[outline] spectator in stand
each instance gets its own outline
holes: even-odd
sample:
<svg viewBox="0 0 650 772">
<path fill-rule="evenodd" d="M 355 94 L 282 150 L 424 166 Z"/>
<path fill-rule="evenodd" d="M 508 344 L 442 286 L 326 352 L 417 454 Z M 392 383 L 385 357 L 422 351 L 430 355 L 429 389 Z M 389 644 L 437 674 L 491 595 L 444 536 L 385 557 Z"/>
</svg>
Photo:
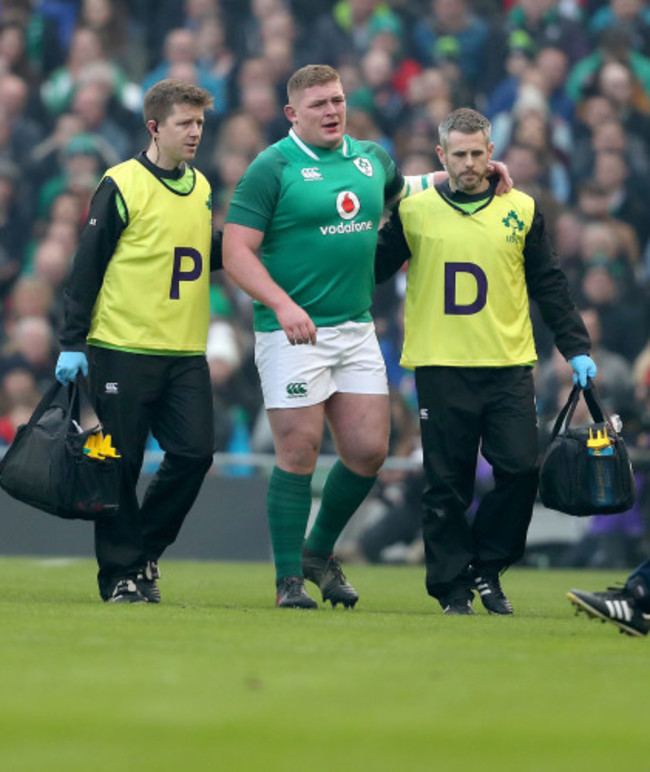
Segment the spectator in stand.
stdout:
<svg viewBox="0 0 650 772">
<path fill-rule="evenodd" d="M 583 307 L 588 305 L 597 309 L 601 321 L 602 345 L 609 350 L 618 352 L 630 362 L 634 361 L 646 342 L 648 333 L 645 304 L 626 299 L 624 288 L 612 273 L 608 264 L 587 266 L 578 292 L 579 305 Z"/>
<path fill-rule="evenodd" d="M 40 74 L 30 61 L 27 50 L 27 30 L 21 23 L 8 21 L 0 24 L 0 72 L 7 74 L 11 74 L 24 80 L 32 89 L 38 86 L 40 79 Z"/>
<path fill-rule="evenodd" d="M 41 316 L 25 316 L 17 320 L 5 348 L 5 353 L 14 354 L 26 362 L 39 390 L 44 392 L 51 383 L 51 375 L 55 360 L 55 341 L 53 327 L 49 320 Z"/>
<path fill-rule="evenodd" d="M 554 232 L 551 233 L 551 240 L 558 254 L 561 266 L 568 280 L 572 294 L 574 298 L 582 276 L 582 264 L 580 254 L 580 246 L 582 231 L 584 227 L 583 219 L 575 208 L 563 208 L 556 218 Z"/>
<path fill-rule="evenodd" d="M 15 352 L 15 341 L 17 327 L 20 321 L 26 318 L 42 318 L 51 326 L 55 311 L 55 302 L 54 293 L 48 282 L 39 277 L 25 275 L 19 277 L 15 283 L 10 294 L 4 303 L 3 316 L 3 333 L 2 337 L 3 345 L 8 346 L 8 351 L 4 352 L 4 356 Z"/>
<path fill-rule="evenodd" d="M 436 65 L 446 56 L 450 45 L 454 45 L 458 53 L 459 66 L 463 77 L 472 89 L 476 89 L 479 84 L 484 64 L 488 31 L 487 23 L 473 12 L 467 0 L 431 0 L 428 15 L 415 25 L 413 36 L 417 57 L 426 66 Z"/>
<path fill-rule="evenodd" d="M 616 231 L 608 221 L 594 221 L 585 224 L 582 234 L 581 243 L 581 256 L 584 272 L 593 266 L 606 266 L 616 283 L 623 302 L 636 306 L 642 299 L 641 291 L 635 279 L 635 270 L 637 266 L 632 264 L 626 259 L 626 255 L 621 251 Z"/>
<path fill-rule="evenodd" d="M 383 0 L 341 0 L 335 2 L 331 10 L 316 20 L 312 29 L 312 52 L 311 60 L 337 66 L 364 55 L 369 49 L 378 28 L 386 29 L 387 24 L 400 31 L 403 27 L 400 17 Z"/>
<path fill-rule="evenodd" d="M 65 51 L 69 43 L 66 33 L 60 35 L 56 21 L 44 14 L 41 8 L 37 6 L 30 0 L 3 0 L 0 10 L 0 23 L 5 24 L 17 23 L 30 35 L 29 62 L 39 75 L 50 72 L 57 67 L 62 65 L 65 57 Z M 71 28 L 75 21 L 71 18 L 68 26 Z"/>
<path fill-rule="evenodd" d="M 563 89 L 568 67 L 568 55 L 560 49 L 552 46 L 543 47 L 537 54 L 530 41 L 530 48 L 514 49 L 508 57 L 508 77 L 502 81 L 490 95 L 487 112 L 492 116 L 511 108 L 516 100 L 521 83 L 533 84 L 545 95 L 551 115 L 570 124 L 574 119 L 574 104 Z M 510 36 L 516 40 L 519 35 L 527 39 L 527 34 L 518 30 Z M 518 50 L 522 52 L 515 55 Z"/>
<path fill-rule="evenodd" d="M 214 112 L 219 116 L 227 110 L 227 90 L 226 77 L 221 77 L 207 68 L 205 64 L 198 61 L 197 34 L 191 30 L 184 28 L 176 28 L 168 32 L 165 38 L 163 55 L 162 59 L 155 68 L 145 75 L 142 85 L 143 92 L 147 91 L 152 85 L 161 80 L 169 77 L 170 70 L 177 64 L 191 64 L 196 67 L 198 74 L 198 85 L 208 91 L 214 98 Z"/>
<path fill-rule="evenodd" d="M 69 261 L 77 250 L 79 235 L 79 230 L 76 224 L 67 221 L 63 219 L 58 219 L 52 215 L 50 219 L 46 224 L 44 232 L 43 241 L 52 241 L 61 245 Z"/>
<path fill-rule="evenodd" d="M 591 355 L 598 367 L 598 376 L 597 380 L 598 392 L 606 408 L 613 413 L 625 416 L 629 413 L 630 407 L 633 402 L 634 394 L 631 363 L 619 353 L 605 347 L 602 343 L 602 324 L 599 311 L 595 308 L 588 307 L 581 310 L 581 315 L 592 341 L 592 351 Z"/>
<path fill-rule="evenodd" d="M 41 142 L 45 135 L 44 126 L 29 114 L 29 86 L 23 77 L 10 73 L 0 74 L 0 104 L 10 128 L 10 135 L 11 159 L 16 163 L 21 165 L 26 164 L 29 156 L 35 146 Z"/>
<path fill-rule="evenodd" d="M 436 163 L 435 149 L 437 142 L 437 128 L 440 114 L 446 115 L 449 108 L 456 104 L 452 88 L 440 69 L 431 67 L 424 69 L 409 81 L 406 97 L 407 111 L 402 125 L 397 128 L 394 137 L 395 154 L 400 159 L 412 154 L 426 154 Z"/>
<path fill-rule="evenodd" d="M 590 222 L 603 223 L 607 224 L 616 236 L 618 253 L 637 274 L 640 261 L 640 250 L 638 237 L 634 228 L 629 224 L 611 215 L 609 209 L 610 203 L 609 190 L 591 177 L 579 185 L 577 196 L 577 209 L 583 221 L 583 226 Z"/>
<path fill-rule="evenodd" d="M 633 49 L 629 36 L 626 32 L 620 29 L 609 29 L 603 31 L 598 38 L 598 43 L 594 51 L 575 63 L 568 75 L 566 86 L 567 93 L 576 103 L 582 98 L 593 92 L 597 74 L 604 64 L 611 62 L 617 62 L 627 65 L 633 74 L 636 80 L 640 83 L 645 94 L 650 94 L 650 59 Z"/>
<path fill-rule="evenodd" d="M 276 141 L 286 133 L 286 123 L 284 119 L 280 103 L 273 85 L 266 83 L 248 84 L 241 93 L 241 107 L 245 113 L 255 120 L 267 145 Z"/>
<path fill-rule="evenodd" d="M 285 0 L 251 0 L 249 13 L 245 16 L 237 26 L 237 33 L 235 41 L 235 51 L 240 60 L 259 56 L 263 47 L 262 34 L 262 26 L 267 17 L 277 12 L 286 11 L 287 6 Z"/>
<path fill-rule="evenodd" d="M 128 8 L 125 0 L 81 0 L 77 20 L 77 26 L 91 29 L 98 35 L 107 58 L 123 69 L 133 81 L 139 81 L 143 74 L 146 66 L 145 55 L 146 51 L 140 40 L 136 40 L 133 36 L 133 25 L 129 23 Z"/>
<path fill-rule="evenodd" d="M 587 28 L 595 38 L 604 30 L 619 28 L 625 31 L 629 35 L 633 48 L 646 56 L 650 56 L 650 11 L 645 0 L 610 0 L 598 9 L 588 21 Z"/>
<path fill-rule="evenodd" d="M 573 126 L 574 130 L 574 137 L 581 140 L 585 138 L 590 140 L 595 128 L 602 122 L 616 118 L 613 106 L 609 100 L 601 94 L 595 92 L 587 95 L 580 99 L 576 106 Z"/>
<path fill-rule="evenodd" d="M 54 198 L 64 191 L 69 191 L 77 197 L 82 210 L 86 211 L 95 186 L 97 185 L 105 168 L 109 165 L 111 156 L 120 159 L 113 155 L 114 151 L 94 135 L 81 133 L 71 138 L 63 149 L 61 161 L 61 171 L 44 182 L 40 190 L 38 205 L 39 216 L 47 217 Z"/>
<path fill-rule="evenodd" d="M 592 175 L 596 154 L 602 151 L 608 151 L 622 154 L 630 167 L 635 169 L 636 174 L 646 177 L 650 174 L 650 154 L 648 147 L 638 134 L 627 132 L 619 119 L 615 117 L 606 117 L 594 126 L 591 135 L 585 135 L 576 140 L 573 153 L 571 154 L 570 167 L 574 182 L 578 182 Z"/>
<path fill-rule="evenodd" d="M 113 150 L 115 162 L 129 158 L 136 150 L 132 137 L 111 117 L 110 108 L 111 95 L 99 82 L 95 81 L 80 85 L 74 95 L 72 105 L 72 113 L 80 118 L 85 133 L 91 134 L 104 140 L 105 146 Z M 105 160 L 110 163 L 112 157 L 108 156 Z"/>
<path fill-rule="evenodd" d="M 252 359 L 252 345 L 250 341 L 243 342 L 244 336 L 242 330 L 232 319 L 216 318 L 210 323 L 206 352 L 214 401 L 215 427 L 215 449 L 221 452 L 231 450 L 238 431 L 243 430 L 245 436 L 250 437 L 251 427 L 262 406 L 261 390 Z"/>
<path fill-rule="evenodd" d="M 74 32 L 65 64 L 52 72 L 41 86 L 41 97 L 50 116 L 57 116 L 69 109 L 76 91 L 87 67 L 92 64 L 104 64 L 110 73 L 114 95 L 117 103 L 127 110 L 133 112 L 138 109 L 141 97 L 141 89 L 129 82 L 123 70 L 107 59 L 98 33 L 92 29 L 81 27 Z"/>
<path fill-rule="evenodd" d="M 609 211 L 612 216 L 630 224 L 634 229 L 638 237 L 641 251 L 644 251 L 650 237 L 650 222 L 644 200 L 648 193 L 648 187 L 646 181 L 632 173 L 622 153 L 610 151 L 600 151 L 595 156 L 593 178 L 598 182 L 608 191 L 609 199 Z"/>
<path fill-rule="evenodd" d="M 262 52 L 262 58 L 268 68 L 271 81 L 274 86 L 278 97 L 281 93 L 281 83 L 286 82 L 287 76 L 295 69 L 294 64 L 296 60 L 293 43 L 288 39 L 281 37 L 272 37 L 264 41 Z"/>
<path fill-rule="evenodd" d="M 239 153 L 247 157 L 250 162 L 265 146 L 261 130 L 258 124 L 252 116 L 242 111 L 233 111 L 225 118 L 221 125 L 215 151 L 215 157 L 232 153 Z"/>
<path fill-rule="evenodd" d="M 401 123 L 405 112 L 405 104 L 402 97 L 393 86 L 393 59 L 388 51 L 378 48 L 371 48 L 361 59 L 361 74 L 365 85 L 348 98 L 348 107 L 353 108 L 357 107 L 368 111 L 383 133 L 391 136 Z"/>
<path fill-rule="evenodd" d="M 0 159 L 0 300 L 4 299 L 11 289 L 22 268 L 31 227 L 31 221 L 22 203 L 20 195 L 20 168 L 8 159 Z M 0 133 L 2 122 L 0 117 Z"/>
<path fill-rule="evenodd" d="M 563 203 L 569 200 L 571 193 L 571 181 L 568 171 L 568 156 L 570 152 L 572 135 L 570 125 L 558 117 L 551 116 L 545 96 L 536 85 L 523 83 L 520 88 L 517 99 L 511 111 L 503 111 L 493 119 L 494 156 L 498 158 L 502 156 L 509 145 L 514 142 L 533 147 L 539 155 L 542 166 L 547 169 L 548 187 L 555 199 Z"/>
<path fill-rule="evenodd" d="M 581 24 L 571 15 L 566 12 L 564 4 L 555 0 L 518 0 L 508 11 L 505 22 L 496 24 L 491 31 L 488 43 L 482 83 L 485 91 L 488 94 L 505 75 L 504 64 L 507 60 L 508 47 L 514 33 L 525 34 L 538 51 L 549 46 L 557 48 L 565 52 L 572 65 L 588 54 L 589 50 L 588 38 Z"/>
<path fill-rule="evenodd" d="M 225 25 L 218 16 L 207 16 L 202 22 L 196 33 L 196 42 L 197 64 L 206 70 L 213 76 L 224 82 L 228 92 L 231 77 L 235 66 L 235 57 L 228 43 Z"/>
<path fill-rule="evenodd" d="M 535 45 L 530 37 L 525 31 L 516 30 L 508 36 L 507 46 L 504 57 L 504 66 L 505 72 L 503 77 L 487 90 L 487 96 L 486 117 L 492 120 L 494 116 L 507 109 L 511 109 L 516 99 L 522 79 L 535 61 L 536 51 Z"/>
<path fill-rule="evenodd" d="M 11 356 L 4 359 L 0 357 L 0 445 L 9 445 L 13 440 L 20 425 L 26 423 L 41 399 L 41 395 L 37 387 L 35 379 L 27 363 L 19 356 Z"/>
<path fill-rule="evenodd" d="M 547 96 L 551 113 L 570 123 L 573 121 L 575 105 L 566 92 L 565 85 L 569 68 L 570 60 L 566 51 L 559 47 L 548 45 L 540 49 L 535 60 L 536 65 L 543 77 L 545 92 Z"/>
<path fill-rule="evenodd" d="M 607 98 L 612 106 L 615 115 L 622 124 L 626 132 L 644 142 L 646 147 L 646 154 L 650 149 L 650 140 L 648 136 L 650 129 L 650 93 L 644 90 L 643 86 L 636 78 L 628 65 L 620 62 L 609 62 L 604 64 L 597 74 L 596 81 L 597 92 Z"/>
<path fill-rule="evenodd" d="M 69 252 L 64 244 L 51 238 L 44 238 L 36 247 L 34 254 L 31 274 L 47 283 L 53 292 L 53 301 L 50 314 L 50 318 L 56 331 L 60 330 L 63 320 L 63 291 L 65 282 L 69 275 L 74 253 Z"/>
</svg>

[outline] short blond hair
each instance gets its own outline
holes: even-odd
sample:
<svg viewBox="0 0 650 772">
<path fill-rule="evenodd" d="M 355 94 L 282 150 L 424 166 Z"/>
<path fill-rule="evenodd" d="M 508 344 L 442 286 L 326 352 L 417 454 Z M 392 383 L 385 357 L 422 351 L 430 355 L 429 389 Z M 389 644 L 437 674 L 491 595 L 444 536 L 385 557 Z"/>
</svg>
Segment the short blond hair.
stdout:
<svg viewBox="0 0 650 772">
<path fill-rule="evenodd" d="M 340 76 L 337 70 L 328 65 L 319 64 L 303 66 L 292 75 L 287 84 L 287 95 L 290 103 L 292 100 L 293 96 L 309 87 L 336 82 L 340 83 Z"/>
</svg>

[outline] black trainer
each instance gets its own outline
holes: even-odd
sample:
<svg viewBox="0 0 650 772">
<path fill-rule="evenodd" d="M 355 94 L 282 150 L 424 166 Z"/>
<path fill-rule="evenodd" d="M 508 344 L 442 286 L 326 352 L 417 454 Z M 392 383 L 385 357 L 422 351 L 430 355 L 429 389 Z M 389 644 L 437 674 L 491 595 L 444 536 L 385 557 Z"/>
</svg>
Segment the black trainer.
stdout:
<svg viewBox="0 0 650 772">
<path fill-rule="evenodd" d="M 303 577 L 292 576 L 294 577 L 284 577 L 276 581 L 277 592 L 276 599 L 276 606 L 282 608 L 291 608 L 314 609 L 318 607 L 316 602 L 308 595 L 304 587 L 304 581 Z"/>
<path fill-rule="evenodd" d="M 612 587 L 603 592 L 590 593 L 574 589 L 567 593 L 567 598 L 577 608 L 577 612 L 583 611 L 590 617 L 612 622 L 619 628 L 621 632 L 631 636 L 642 637 L 647 635 L 650 630 L 650 614 L 645 613 L 640 609 L 633 596 L 626 588 L 616 588 Z"/>
<path fill-rule="evenodd" d="M 148 602 L 146 597 L 139 591 L 135 581 L 132 579 L 121 579 L 116 584 L 110 596 L 107 600 L 114 603 L 144 603 Z"/>
<path fill-rule="evenodd" d="M 498 571 L 475 567 L 472 571 L 473 580 L 482 602 L 487 611 L 492 614 L 503 615 L 510 615 L 515 613 L 511 602 L 505 594 L 501 586 Z"/>
<path fill-rule="evenodd" d="M 156 561 L 150 560 L 145 565 L 144 570 L 138 573 L 135 580 L 138 591 L 151 603 L 160 603 L 161 599 L 161 594 L 156 580 L 161 578 L 161 573 Z"/>
<path fill-rule="evenodd" d="M 473 615 L 474 612 L 472 604 L 472 600 L 464 600 L 459 598 L 457 599 L 451 600 L 443 605 L 443 614 L 448 615 Z"/>
<path fill-rule="evenodd" d="M 342 603 L 346 607 L 354 607 L 359 598 L 358 593 L 347 581 L 339 562 L 333 555 L 326 556 L 303 548 L 302 563 L 304 577 L 318 586 L 321 590 L 323 602 L 330 601 L 334 608 L 338 603 Z"/>
</svg>

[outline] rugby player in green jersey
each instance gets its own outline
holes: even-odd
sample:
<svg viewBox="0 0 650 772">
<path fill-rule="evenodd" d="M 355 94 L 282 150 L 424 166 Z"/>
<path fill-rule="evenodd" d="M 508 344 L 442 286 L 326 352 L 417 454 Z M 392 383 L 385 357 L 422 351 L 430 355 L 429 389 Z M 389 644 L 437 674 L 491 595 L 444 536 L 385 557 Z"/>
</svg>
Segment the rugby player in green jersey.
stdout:
<svg viewBox="0 0 650 772">
<path fill-rule="evenodd" d="M 386 152 L 374 142 L 358 141 L 346 135 L 346 103 L 338 72 L 326 65 L 310 65 L 297 71 L 288 81 L 286 115 L 292 126 L 287 137 L 260 153 L 237 185 L 227 217 L 223 247 L 224 267 L 235 282 L 253 297 L 257 364 L 276 451 L 276 463 L 269 483 L 267 507 L 276 571 L 276 604 L 281 607 L 315 608 L 317 604 L 305 591 L 304 577 L 319 586 L 323 600 L 353 608 L 359 596 L 346 579 L 332 551 L 339 534 L 373 486 L 388 449 L 389 425 L 388 389 L 385 370 L 370 312 L 374 283 L 374 256 L 378 229 L 384 208 L 408 192 L 420 191 L 433 184 L 433 174 L 405 180 Z M 325 481 L 320 508 L 306 542 L 305 533 L 311 506 L 311 483 L 327 419 L 339 457 Z"/>
</svg>

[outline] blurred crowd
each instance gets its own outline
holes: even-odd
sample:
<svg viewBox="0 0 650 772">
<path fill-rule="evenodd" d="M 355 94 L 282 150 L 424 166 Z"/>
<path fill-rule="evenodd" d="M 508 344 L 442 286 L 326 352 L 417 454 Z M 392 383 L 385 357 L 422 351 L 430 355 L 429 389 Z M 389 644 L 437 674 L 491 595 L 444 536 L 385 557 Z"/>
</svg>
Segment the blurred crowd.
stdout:
<svg viewBox="0 0 650 772">
<path fill-rule="evenodd" d="M 381 143 L 407 175 L 436 170 L 437 123 L 456 106 L 475 106 L 492 120 L 495 158 L 506 162 L 517 187 L 536 197 L 593 340 L 600 395 L 609 409 L 622 417 L 627 444 L 650 449 L 650 210 L 650 3 L 643 0 L 127 0 L 0 0 L 0 442 L 8 444 L 52 381 L 61 313 L 61 296 L 91 196 L 105 168 L 144 149 L 147 138 L 141 117 L 142 94 L 157 80 L 170 76 L 198 83 L 215 96 L 196 162 L 213 186 L 215 228 L 221 229 L 234 186 L 257 152 L 287 134 L 285 81 L 296 68 L 308 63 L 327 63 L 339 68 L 348 102 L 348 133 Z M 272 449 L 252 355 L 251 302 L 220 273 L 212 275 L 212 320 L 207 351 L 214 391 L 218 451 Z M 377 289 L 374 313 L 391 384 L 393 413 L 392 457 L 418 457 L 418 429 L 412 375 L 399 367 L 405 274 Z M 590 548 L 571 556 L 572 564 L 598 565 L 598 549 L 619 542 L 624 565 L 650 546 L 650 494 L 641 471 L 636 510 L 589 527 Z M 540 360 L 536 370 L 540 426 L 546 434 L 571 387 L 571 369 L 553 348 L 534 307 L 533 319 Z M 413 512 L 418 475 L 387 470 L 378 489 L 384 517 L 401 509 Z M 401 516 L 402 542 L 417 534 L 417 519 Z M 380 560 L 376 544 L 364 557 Z"/>
</svg>

